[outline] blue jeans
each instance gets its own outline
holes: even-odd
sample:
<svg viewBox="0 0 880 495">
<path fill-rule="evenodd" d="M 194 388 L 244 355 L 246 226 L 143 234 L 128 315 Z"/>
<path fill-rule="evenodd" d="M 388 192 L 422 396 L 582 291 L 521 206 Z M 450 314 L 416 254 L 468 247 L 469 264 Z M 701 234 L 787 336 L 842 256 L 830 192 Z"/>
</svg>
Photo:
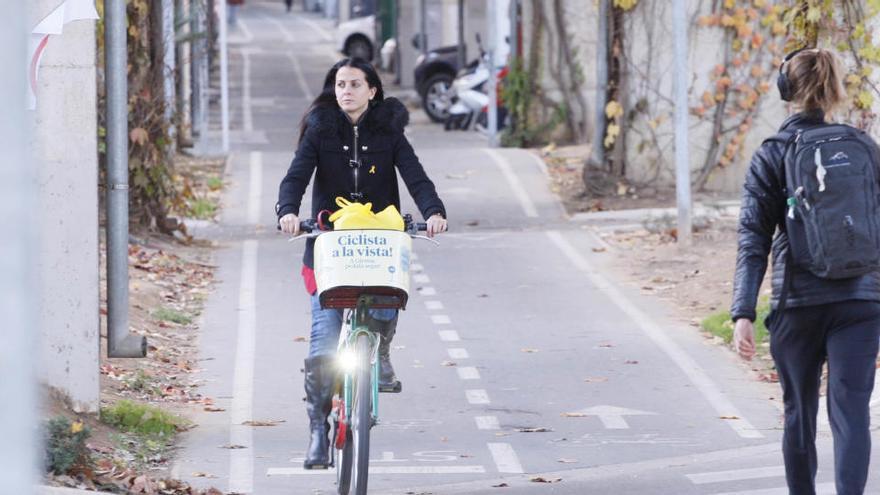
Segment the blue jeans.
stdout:
<svg viewBox="0 0 880 495">
<path fill-rule="evenodd" d="M 325 355 L 331 355 L 335 354 L 343 321 L 343 309 L 322 309 L 317 294 L 310 296 L 312 319 L 310 338 L 309 358 Z M 396 328 L 398 309 L 370 309 L 368 324 L 371 330 L 386 335 L 389 331 L 393 333 Z"/>
</svg>

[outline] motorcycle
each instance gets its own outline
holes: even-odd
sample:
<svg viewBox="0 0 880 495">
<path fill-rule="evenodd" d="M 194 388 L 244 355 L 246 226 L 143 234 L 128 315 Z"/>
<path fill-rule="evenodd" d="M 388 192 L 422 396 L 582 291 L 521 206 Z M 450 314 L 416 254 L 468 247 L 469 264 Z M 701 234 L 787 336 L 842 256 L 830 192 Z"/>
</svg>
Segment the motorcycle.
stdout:
<svg viewBox="0 0 880 495">
<path fill-rule="evenodd" d="M 488 57 L 482 46 L 479 34 L 477 34 L 477 43 L 480 53 L 480 57 L 469 64 L 459 72 L 458 77 L 454 80 L 450 89 L 453 103 L 449 110 L 449 115 L 444 123 L 444 130 L 467 130 L 473 128 L 483 132 L 488 126 L 488 83 L 490 75 Z M 498 129 L 502 129 L 506 118 L 506 109 L 502 107 L 501 92 L 501 83 L 508 72 L 508 67 L 503 67 L 498 71 L 496 81 L 498 108 Z"/>
</svg>

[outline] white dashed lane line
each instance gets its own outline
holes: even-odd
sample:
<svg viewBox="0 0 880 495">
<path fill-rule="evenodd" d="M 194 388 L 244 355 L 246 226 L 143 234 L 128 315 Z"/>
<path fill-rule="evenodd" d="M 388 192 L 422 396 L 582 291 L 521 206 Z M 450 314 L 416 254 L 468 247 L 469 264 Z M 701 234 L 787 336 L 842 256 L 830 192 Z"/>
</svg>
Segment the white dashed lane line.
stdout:
<svg viewBox="0 0 880 495">
<path fill-rule="evenodd" d="M 483 430 L 500 430 L 500 424 L 498 418 L 494 416 L 478 416 L 474 418 L 478 429 Z"/>
<path fill-rule="evenodd" d="M 442 341 L 447 342 L 456 342 L 461 340 L 456 330 L 442 330 L 438 332 L 438 333 Z"/>
<path fill-rule="evenodd" d="M 449 348 L 447 351 L 450 358 L 459 360 L 464 359 L 468 359 L 469 355 L 466 349 L 462 348 Z"/>
<path fill-rule="evenodd" d="M 488 448 L 499 473 L 524 473 L 523 468 L 515 451 L 509 443 L 487 443 Z M 469 405 L 487 405 L 491 403 L 488 393 L 485 389 L 466 389 L 465 395 Z M 456 372 L 460 380 L 469 382 L 482 379 L 479 370 L 474 366 L 456 366 Z M 494 416 L 475 416 L 475 421 L 477 428 L 484 431 L 501 429 L 498 418 Z M 422 265 L 417 263 L 411 263 L 410 268 L 413 282 L 420 284 L 429 284 L 430 280 Z M 468 351 L 461 347 L 451 347 L 446 349 L 450 358 L 454 360 L 463 360 L 471 358 Z M 445 329 L 437 331 L 442 342 L 460 342 L 460 337 L 456 330 Z M 429 314 L 432 324 L 442 328 L 452 323 L 451 318 L 446 314 Z M 425 299 L 423 302 L 427 311 L 441 311 L 445 309 L 444 304 L 438 299 Z M 424 297 L 436 296 L 437 292 L 433 287 L 427 286 L 417 287 L 417 292 Z"/>
<path fill-rule="evenodd" d="M 469 403 L 477 405 L 483 405 L 490 404 L 489 397 L 485 389 L 471 389 L 465 391 L 466 397 Z"/>
<path fill-rule="evenodd" d="M 480 375 L 476 367 L 468 366 L 463 367 L 458 367 L 457 370 L 460 379 L 465 380 L 480 380 Z"/>
<path fill-rule="evenodd" d="M 437 315 L 431 315 L 431 319 L 434 324 L 437 325 L 447 325 L 451 323 L 451 319 L 446 315 L 439 314 Z"/>
</svg>

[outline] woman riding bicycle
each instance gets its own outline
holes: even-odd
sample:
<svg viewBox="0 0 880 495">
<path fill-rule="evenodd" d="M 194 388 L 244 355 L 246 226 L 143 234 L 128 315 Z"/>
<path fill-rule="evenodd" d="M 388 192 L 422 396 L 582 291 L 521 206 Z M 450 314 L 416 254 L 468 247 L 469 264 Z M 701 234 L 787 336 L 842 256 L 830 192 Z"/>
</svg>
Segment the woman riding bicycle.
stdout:
<svg viewBox="0 0 880 495">
<path fill-rule="evenodd" d="M 315 100 L 301 121 L 299 142 L 295 157 L 280 185 L 276 210 L 282 232 L 299 235 L 299 211 L 302 198 L 313 174 L 315 178 L 312 191 L 312 217 L 317 219 L 322 212 L 336 210 L 336 197 L 363 203 L 372 203 L 373 211 L 380 211 L 391 205 L 401 210 L 397 178 L 398 171 L 427 224 L 427 233 L 429 237 L 446 230 L 445 207 L 403 132 L 409 120 L 409 113 L 398 99 L 384 97 L 381 80 L 371 64 L 358 58 L 346 58 L 335 64 L 326 75 L 322 92 Z M 313 269 L 314 239 L 308 239 L 301 273 L 311 300 L 312 319 L 309 354 L 305 362 L 305 387 L 311 435 L 304 463 L 304 469 L 326 469 L 329 464 L 328 418 L 336 375 L 333 361 L 343 320 L 342 309 L 321 309 Z M 390 359 L 390 345 L 396 329 L 397 310 L 370 310 L 370 328 L 382 336 L 379 350 L 380 368 L 380 389 L 400 391 Z"/>
</svg>

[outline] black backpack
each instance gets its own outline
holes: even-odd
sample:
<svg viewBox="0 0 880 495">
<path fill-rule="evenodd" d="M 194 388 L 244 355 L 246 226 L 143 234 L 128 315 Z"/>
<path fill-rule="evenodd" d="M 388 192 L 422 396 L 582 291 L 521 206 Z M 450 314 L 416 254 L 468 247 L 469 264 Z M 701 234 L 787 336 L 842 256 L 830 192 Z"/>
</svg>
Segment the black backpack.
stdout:
<svg viewBox="0 0 880 495">
<path fill-rule="evenodd" d="M 826 124 L 781 134 L 776 138 L 788 142 L 784 156 L 786 203 L 785 228 L 789 242 L 789 260 L 793 265 L 806 269 L 820 278 L 841 279 L 860 276 L 880 269 L 880 185 L 878 179 L 880 163 L 874 142 L 863 132 L 850 126 L 839 124 Z"/>
</svg>

